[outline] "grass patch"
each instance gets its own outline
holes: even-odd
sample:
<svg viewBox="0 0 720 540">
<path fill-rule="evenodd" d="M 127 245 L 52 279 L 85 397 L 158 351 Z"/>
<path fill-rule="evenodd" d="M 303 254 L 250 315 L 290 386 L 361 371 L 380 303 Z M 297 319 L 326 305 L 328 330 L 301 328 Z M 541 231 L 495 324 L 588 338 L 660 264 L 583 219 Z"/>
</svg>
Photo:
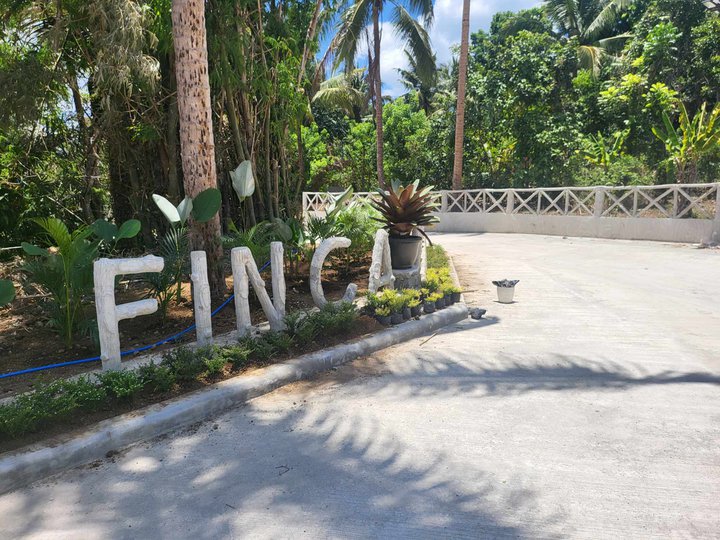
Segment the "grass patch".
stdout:
<svg viewBox="0 0 720 540">
<path fill-rule="evenodd" d="M 449 268 L 449 258 L 446 252 L 442 246 L 435 244 L 436 245 L 427 246 L 426 250 L 427 268 Z"/>
</svg>

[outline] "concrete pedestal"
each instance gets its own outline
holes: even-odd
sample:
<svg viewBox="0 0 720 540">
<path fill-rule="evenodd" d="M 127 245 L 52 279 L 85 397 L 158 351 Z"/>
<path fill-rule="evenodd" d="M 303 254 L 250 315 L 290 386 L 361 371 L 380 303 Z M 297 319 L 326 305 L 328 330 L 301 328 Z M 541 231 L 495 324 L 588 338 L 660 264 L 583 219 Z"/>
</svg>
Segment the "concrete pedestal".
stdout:
<svg viewBox="0 0 720 540">
<path fill-rule="evenodd" d="M 393 269 L 392 272 L 395 278 L 394 288 L 399 290 L 408 288 L 419 289 L 421 286 L 421 278 L 420 265 L 417 264 L 408 269 Z"/>
</svg>

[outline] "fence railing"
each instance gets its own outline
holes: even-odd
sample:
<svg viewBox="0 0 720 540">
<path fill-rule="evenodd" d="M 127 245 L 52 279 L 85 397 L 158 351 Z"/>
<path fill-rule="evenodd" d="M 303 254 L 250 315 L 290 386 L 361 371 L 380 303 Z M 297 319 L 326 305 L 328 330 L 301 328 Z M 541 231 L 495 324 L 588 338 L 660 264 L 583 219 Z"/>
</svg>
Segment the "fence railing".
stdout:
<svg viewBox="0 0 720 540">
<path fill-rule="evenodd" d="M 511 189 L 483 189 L 433 192 L 438 196 L 439 213 L 475 213 L 488 214 L 497 213 L 509 215 L 611 217 L 616 218 L 671 218 L 720 219 L 720 184 L 716 183 L 701 184 L 674 184 L 668 185 L 612 187 L 606 186 Z M 303 197 L 304 212 L 318 212 L 324 210 L 333 203 L 335 195 L 327 192 L 304 192 Z M 351 200 L 370 200 L 376 197 L 375 193 L 359 192 L 354 193 Z"/>
<path fill-rule="evenodd" d="M 507 232 L 623 239 L 636 239 L 683 242 L 720 243 L 720 183 L 614 187 L 609 186 L 520 189 L 482 189 L 434 192 L 437 202 L 440 221 L 433 229 L 439 232 Z M 302 195 L 305 214 L 321 212 L 332 205 L 337 194 L 317 192 L 307 192 Z M 353 195 L 352 200 L 371 200 L 378 196 L 373 193 L 360 192 Z"/>
</svg>

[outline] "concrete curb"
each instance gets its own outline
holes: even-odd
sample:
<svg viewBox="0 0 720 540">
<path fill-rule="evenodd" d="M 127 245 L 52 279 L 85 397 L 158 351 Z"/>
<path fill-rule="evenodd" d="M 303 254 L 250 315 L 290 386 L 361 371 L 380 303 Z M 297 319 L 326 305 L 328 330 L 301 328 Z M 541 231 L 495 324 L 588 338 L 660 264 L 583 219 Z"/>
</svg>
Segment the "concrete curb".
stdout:
<svg viewBox="0 0 720 540">
<path fill-rule="evenodd" d="M 463 302 L 443 310 L 348 343 L 312 353 L 265 368 L 253 374 L 225 380 L 205 389 L 114 418 L 106 420 L 75 438 L 55 446 L 34 446 L 0 458 L 0 495 L 64 470 L 104 458 L 107 453 L 127 446 L 209 418 L 232 407 L 269 392 L 283 385 L 304 379 L 333 367 L 460 321 L 467 317 L 467 307 Z"/>
</svg>

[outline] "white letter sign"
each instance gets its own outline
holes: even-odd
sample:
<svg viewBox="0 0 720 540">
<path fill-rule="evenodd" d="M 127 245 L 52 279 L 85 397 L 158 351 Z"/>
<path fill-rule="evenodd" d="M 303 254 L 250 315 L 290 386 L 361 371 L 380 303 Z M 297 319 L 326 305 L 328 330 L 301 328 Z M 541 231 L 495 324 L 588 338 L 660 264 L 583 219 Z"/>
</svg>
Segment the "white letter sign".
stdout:
<svg viewBox="0 0 720 540">
<path fill-rule="evenodd" d="M 94 262 L 94 281 L 96 310 L 100 342 L 102 366 L 104 370 L 119 369 L 121 364 L 119 329 L 118 322 L 122 320 L 153 313 L 157 310 L 157 299 L 147 299 L 124 304 L 117 306 L 115 302 L 115 277 L 118 275 L 135 274 L 147 272 L 160 272 L 164 266 L 164 260 L 160 257 L 149 255 L 141 258 L 113 259 L 102 258 Z"/>
</svg>

